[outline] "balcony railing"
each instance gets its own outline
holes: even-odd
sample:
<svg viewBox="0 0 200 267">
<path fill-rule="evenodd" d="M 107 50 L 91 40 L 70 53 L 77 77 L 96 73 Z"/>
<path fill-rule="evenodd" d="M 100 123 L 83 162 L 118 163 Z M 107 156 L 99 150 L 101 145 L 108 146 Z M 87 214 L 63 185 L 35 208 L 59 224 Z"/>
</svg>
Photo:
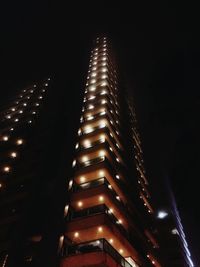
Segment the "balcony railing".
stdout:
<svg viewBox="0 0 200 267">
<path fill-rule="evenodd" d="M 94 206 L 90 208 L 84 209 L 80 211 L 78 211 L 70 210 L 66 219 L 68 221 L 74 220 L 80 218 L 97 215 L 98 214 L 106 214 L 112 223 L 114 223 L 121 233 L 133 246 L 138 251 L 144 256 L 146 255 L 146 253 L 140 243 L 140 242 L 133 233 L 132 231 L 127 231 L 123 226 L 113 214 L 109 208 L 104 204 L 99 204 L 101 205 Z"/>
<path fill-rule="evenodd" d="M 65 247 L 63 248 L 62 255 L 63 258 L 66 257 L 74 255 L 78 255 L 86 253 L 95 252 L 100 252 L 102 251 L 108 254 L 119 264 L 123 267 L 132 267 L 132 265 L 121 256 L 105 239 L 97 239 L 99 240 L 95 240 L 79 244 Z"/>
<path fill-rule="evenodd" d="M 110 192 L 113 196 L 120 204 L 124 210 L 128 210 L 127 209 L 123 202 L 119 199 L 116 197 L 118 196 L 114 189 L 112 188 L 110 184 L 105 177 L 103 177 L 92 181 L 80 184 L 78 184 L 74 183 L 72 188 L 72 192 L 75 192 L 87 189 L 94 188 L 99 186 L 104 185 L 108 188 Z"/>
</svg>

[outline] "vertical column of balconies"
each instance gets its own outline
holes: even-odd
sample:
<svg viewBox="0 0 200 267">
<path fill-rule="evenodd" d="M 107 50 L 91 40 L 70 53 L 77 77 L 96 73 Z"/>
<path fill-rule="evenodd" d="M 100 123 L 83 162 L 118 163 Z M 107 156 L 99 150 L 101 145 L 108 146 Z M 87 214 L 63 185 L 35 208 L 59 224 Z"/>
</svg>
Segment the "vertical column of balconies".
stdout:
<svg viewBox="0 0 200 267">
<path fill-rule="evenodd" d="M 80 120 L 80 127 L 78 131 L 78 141 L 75 148 L 77 152 L 72 165 L 74 169 L 74 177 L 69 182 L 70 199 L 69 204 L 65 206 L 66 228 L 65 238 L 73 244 L 82 244 L 94 242 L 98 246 L 103 238 L 121 257 L 125 257 L 127 266 L 139 266 L 137 262 L 141 261 L 139 254 L 134 247 L 130 236 L 128 211 L 125 205 L 128 201 L 121 185 L 124 178 L 121 171 L 125 164 L 122 152 L 124 148 L 121 136 L 120 123 L 120 109 L 118 101 L 118 93 L 116 72 L 111 53 L 106 38 L 97 38 L 95 48 L 92 50 L 83 104 L 82 113 Z M 63 242 L 63 237 L 60 238 L 60 247 Z M 70 245 L 66 247 L 69 256 Z"/>
</svg>

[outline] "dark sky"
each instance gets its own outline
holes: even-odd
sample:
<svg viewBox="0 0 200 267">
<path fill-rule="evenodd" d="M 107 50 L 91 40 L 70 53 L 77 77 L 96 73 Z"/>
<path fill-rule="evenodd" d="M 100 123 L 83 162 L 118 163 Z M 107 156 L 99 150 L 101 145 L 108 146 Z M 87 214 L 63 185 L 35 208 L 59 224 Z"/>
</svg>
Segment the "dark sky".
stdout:
<svg viewBox="0 0 200 267">
<path fill-rule="evenodd" d="M 131 1 L 132 6 L 123 1 L 120 5 L 116 4 L 109 6 L 107 1 L 91 2 L 85 6 L 75 2 L 73 7 L 46 1 L 12 1 L 1 7 L 1 60 L 1 103 L 12 97 L 18 89 L 32 81 L 42 78 L 47 75 L 63 77 L 66 94 L 66 103 L 70 104 L 70 90 L 77 90 L 77 98 L 83 88 L 84 80 L 86 76 L 89 52 L 92 39 L 103 32 L 112 40 L 128 85 L 134 92 L 136 105 L 148 172 L 152 180 L 159 180 L 167 176 L 171 181 L 182 217 L 186 232 L 195 260 L 199 262 L 200 248 L 200 233 L 199 202 L 197 198 L 199 191 L 198 183 L 199 175 L 198 168 L 199 158 L 199 103 L 200 99 L 199 88 L 199 35 L 197 7 L 188 4 L 184 6 L 183 2 L 154 1 Z M 159 196 L 159 186 L 157 192 Z"/>
</svg>

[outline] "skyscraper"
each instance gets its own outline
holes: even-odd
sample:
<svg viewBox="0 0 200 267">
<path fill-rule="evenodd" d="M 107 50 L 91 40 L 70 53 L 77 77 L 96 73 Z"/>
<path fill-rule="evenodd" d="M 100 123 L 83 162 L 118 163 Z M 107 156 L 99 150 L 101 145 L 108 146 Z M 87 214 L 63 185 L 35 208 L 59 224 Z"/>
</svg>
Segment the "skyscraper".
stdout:
<svg viewBox="0 0 200 267">
<path fill-rule="evenodd" d="M 156 204 L 150 191 L 151 180 L 147 176 L 144 165 L 143 154 L 132 95 L 125 87 L 121 79 L 121 74 L 114 56 L 112 47 L 105 37 L 96 38 L 92 49 L 82 108 L 77 101 L 81 114 L 79 126 L 75 143 L 73 131 L 76 127 L 76 114 L 72 117 L 70 105 L 66 105 L 66 99 L 63 99 L 63 82 L 47 79 L 23 89 L 15 100 L 1 109 L 0 118 L 1 122 L 0 143 L 1 167 L 0 186 L 0 265 L 4 267 L 48 266 L 52 267 L 60 265 L 62 267 L 110 266 L 137 267 L 147 266 L 168 267 L 193 267 L 192 262 L 184 256 L 189 255 L 177 211 L 175 204 L 173 206 L 175 216 L 170 217 L 168 212 L 167 218 L 176 218 L 175 224 L 168 220 L 163 220 L 161 225 L 157 217 Z M 178 262 L 173 256 L 174 251 L 178 252 Z M 165 212 L 160 212 L 158 216 L 165 217 Z M 178 237 L 179 242 L 174 242 L 174 237 Z M 64 206 L 64 226 L 63 224 L 63 211 Z M 165 247 L 166 241 L 168 246 L 167 251 Z"/>
<path fill-rule="evenodd" d="M 145 171 L 140 138 L 137 128 L 136 118 L 132 102 L 127 93 L 123 90 L 118 77 L 117 65 L 115 61 L 110 43 L 105 37 L 96 39 L 91 55 L 80 124 L 73 163 L 72 162 L 73 174 L 68 185 L 69 201 L 65 207 L 64 213 L 66 222 L 66 227 L 64 235 L 60 237 L 60 246 L 63 259 L 61 263 L 61 267 L 70 266 L 85 266 L 162 266 L 159 257 L 159 245 L 157 241 L 157 231 L 154 216 L 154 208 L 149 190 L 149 182 Z"/>
</svg>

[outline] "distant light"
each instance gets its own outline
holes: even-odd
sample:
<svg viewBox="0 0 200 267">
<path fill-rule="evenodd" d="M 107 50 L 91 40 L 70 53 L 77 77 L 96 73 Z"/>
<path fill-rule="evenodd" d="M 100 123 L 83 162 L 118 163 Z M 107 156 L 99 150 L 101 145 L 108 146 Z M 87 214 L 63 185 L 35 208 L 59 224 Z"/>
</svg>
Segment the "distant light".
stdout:
<svg viewBox="0 0 200 267">
<path fill-rule="evenodd" d="M 74 237 L 78 237 L 79 235 L 78 231 L 77 233 L 76 231 L 74 234 Z"/>
<path fill-rule="evenodd" d="M 103 201 L 104 199 L 104 197 L 103 196 L 99 196 L 99 201 Z"/>
<path fill-rule="evenodd" d="M 23 144 L 23 139 L 19 139 L 16 141 L 17 145 L 19 145 Z"/>
<path fill-rule="evenodd" d="M 17 153 L 15 152 L 11 152 L 10 156 L 13 158 L 16 158 L 17 157 Z"/>
<path fill-rule="evenodd" d="M 119 252 L 121 254 L 123 254 L 123 249 L 120 249 Z"/>
<path fill-rule="evenodd" d="M 5 166 L 3 169 L 3 171 L 7 173 L 10 172 L 10 167 L 9 166 Z"/>
<path fill-rule="evenodd" d="M 103 228 L 102 227 L 98 227 L 98 232 L 102 232 L 103 230 Z"/>
<path fill-rule="evenodd" d="M 85 182 L 86 178 L 83 176 L 80 177 L 80 181 L 81 183 Z"/>
<path fill-rule="evenodd" d="M 3 136 L 2 140 L 3 138 L 3 141 L 8 141 L 9 137 L 7 136 Z"/>
<path fill-rule="evenodd" d="M 162 219 L 166 218 L 168 215 L 169 214 L 165 211 L 162 210 L 158 212 L 157 217 L 157 218 Z"/>
<path fill-rule="evenodd" d="M 78 207 L 82 207 L 83 205 L 83 204 L 80 200 L 78 203 Z"/>
</svg>

